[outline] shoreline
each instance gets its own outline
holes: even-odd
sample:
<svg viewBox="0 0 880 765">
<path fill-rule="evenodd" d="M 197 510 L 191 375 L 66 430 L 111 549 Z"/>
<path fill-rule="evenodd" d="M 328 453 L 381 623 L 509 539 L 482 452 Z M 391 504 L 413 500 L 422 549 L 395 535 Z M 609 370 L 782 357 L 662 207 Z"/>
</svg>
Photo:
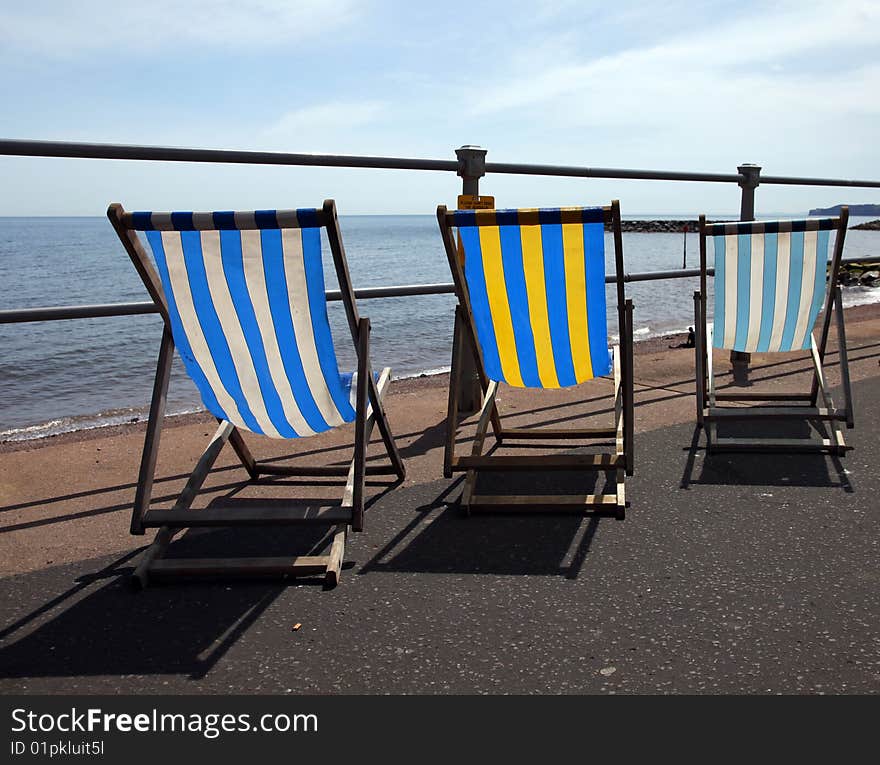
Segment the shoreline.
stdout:
<svg viewBox="0 0 880 765">
<path fill-rule="evenodd" d="M 0 454 L 35 450 L 50 445 L 77 443 L 113 436 L 144 431 L 146 426 L 146 418 L 139 418 L 134 421 L 90 426 L 65 432 L 15 440 L 0 441 Z M 425 388 L 445 387 L 448 383 L 449 371 L 430 371 L 393 379 L 391 390 L 397 393 L 409 393 Z M 659 353 L 672 348 L 684 348 L 689 334 L 685 331 L 657 335 L 635 340 L 633 349 L 636 356 Z M 846 307 L 845 312 L 848 324 L 880 318 L 880 302 L 869 302 Z M 168 415 L 165 427 L 177 427 L 197 423 L 209 423 L 214 421 L 213 416 L 204 410 Z"/>
</svg>

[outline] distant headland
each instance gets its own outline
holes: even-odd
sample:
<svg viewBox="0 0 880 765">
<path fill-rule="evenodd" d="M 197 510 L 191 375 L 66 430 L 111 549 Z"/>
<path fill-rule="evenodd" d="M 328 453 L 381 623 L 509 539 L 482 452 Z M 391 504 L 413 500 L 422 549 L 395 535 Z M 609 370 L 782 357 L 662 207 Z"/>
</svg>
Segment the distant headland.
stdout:
<svg viewBox="0 0 880 765">
<path fill-rule="evenodd" d="M 852 205 L 848 205 L 849 209 L 850 216 L 875 216 L 880 215 L 880 204 L 856 204 Z M 809 215 L 836 215 L 840 213 L 842 205 L 839 204 L 832 207 L 824 208 L 815 208 L 810 210 Z"/>
</svg>

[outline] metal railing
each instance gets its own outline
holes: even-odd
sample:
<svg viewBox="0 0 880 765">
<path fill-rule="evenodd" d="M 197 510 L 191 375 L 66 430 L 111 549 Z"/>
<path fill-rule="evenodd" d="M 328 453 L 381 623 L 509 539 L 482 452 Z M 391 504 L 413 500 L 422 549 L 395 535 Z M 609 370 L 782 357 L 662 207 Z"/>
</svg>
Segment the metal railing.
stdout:
<svg viewBox="0 0 880 765">
<path fill-rule="evenodd" d="M 250 164 L 414 170 L 454 171 L 465 179 L 481 178 L 487 173 L 578 177 L 612 179 L 744 183 L 754 179 L 766 184 L 879 188 L 880 181 L 759 175 L 760 168 L 754 165 L 741 165 L 736 173 L 716 173 L 603 168 L 576 166 L 485 162 L 486 150 L 475 146 L 464 146 L 456 150 L 457 160 L 252 151 L 53 141 L 0 139 L 0 155 L 42 157 L 178 162 Z"/>
<path fill-rule="evenodd" d="M 147 314 L 159 312 L 154 303 L 147 302 L 43 307 L 24 309 L 0 310 L 0 324 L 72 319 L 95 318 L 113 316 Z M 355 295 L 359 300 L 367 299 L 403 297 L 454 293 L 454 283 L 435 283 L 430 284 L 404 285 L 355 289 Z M 699 269 L 680 269 L 678 270 L 661 270 L 624 275 L 624 281 L 631 282 L 699 276 Z M 340 301 L 342 297 L 340 290 L 329 290 L 325 293 L 328 301 Z M 605 283 L 613 283 L 616 277 L 608 276 Z"/>
<path fill-rule="evenodd" d="M 0 155 L 15 156 L 146 161 L 336 167 L 455 172 L 462 178 L 462 194 L 479 196 L 479 180 L 488 173 L 613 179 L 735 183 L 742 187 L 741 220 L 753 220 L 755 188 L 763 184 L 880 188 L 880 181 L 760 175 L 760 167 L 748 164 L 740 165 L 737 173 L 718 173 L 646 170 L 518 163 L 486 163 L 486 149 L 474 146 L 464 146 L 456 150 L 456 160 L 227 150 L 76 142 L 0 139 Z M 72 306 L 59 306 L 0 310 L 0 324 L 24 322 L 146 314 L 156 312 L 155 306 L 150 301 Z M 452 293 L 452 283 L 392 286 L 360 289 L 354 293 L 360 299 L 403 297 Z M 626 274 L 625 281 L 630 282 L 694 277 L 699 275 L 699 269 L 682 269 Z M 327 291 L 328 300 L 340 300 L 339 291 Z M 880 262 L 879 259 L 858 259 L 858 262 Z"/>
<path fill-rule="evenodd" d="M 22 323 L 57 320 L 80 319 L 159 313 L 153 302 L 139 302 L 42 307 L 0 310 L 0 324 Z M 355 289 L 355 295 L 359 300 L 445 294 L 454 294 L 454 283 L 432 283 Z M 668 270 L 654 270 L 646 272 L 624 273 L 624 283 L 697 277 L 701 274 L 699 268 Z M 841 264 L 880 264 L 880 255 L 867 258 L 842 259 Z M 340 301 L 342 297 L 340 290 L 327 290 L 326 295 L 328 301 Z M 605 280 L 609 284 L 615 281 L 615 276 L 607 276 Z M 707 268 L 707 273 L 714 276 L 714 268 Z"/>
<path fill-rule="evenodd" d="M 488 173 L 627 180 L 649 180 L 689 182 L 736 183 L 741 189 L 740 220 L 754 220 L 755 191 L 760 184 L 880 188 L 880 181 L 807 177 L 761 176 L 761 167 L 750 164 L 739 165 L 736 173 L 721 173 L 666 171 L 535 164 L 486 162 L 486 149 L 476 146 L 463 146 L 456 150 L 456 160 L 228 150 L 57 141 L 12 140 L 0 140 L 0 155 L 16 156 L 144 161 L 335 167 L 454 172 L 462 178 L 462 194 L 479 196 L 479 180 Z M 0 324 L 40 321 L 134 315 L 152 313 L 157 310 L 150 301 L 93 305 L 43 307 L 0 310 Z M 452 283 L 390 286 L 355 290 L 358 299 L 402 297 L 452 293 Z M 654 271 L 625 275 L 626 282 L 695 277 L 700 270 L 683 268 L 671 271 Z M 470 396 L 464 391 L 463 407 L 475 408 L 475 387 L 471 386 Z M 328 300 L 340 300 L 339 291 L 327 291 Z M 850 262 L 880 262 L 880 258 L 868 258 Z"/>
</svg>

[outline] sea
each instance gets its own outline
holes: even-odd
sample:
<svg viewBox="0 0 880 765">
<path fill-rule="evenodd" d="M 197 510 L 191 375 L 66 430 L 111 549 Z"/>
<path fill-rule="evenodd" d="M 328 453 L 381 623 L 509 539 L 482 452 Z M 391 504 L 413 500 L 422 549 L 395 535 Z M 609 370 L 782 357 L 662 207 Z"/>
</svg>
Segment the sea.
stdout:
<svg viewBox="0 0 880 765">
<path fill-rule="evenodd" d="M 0 325 L 0 441 L 18 441 L 89 428 L 138 421 L 147 415 L 162 327 L 157 314 Z M 149 300 L 148 295 L 106 217 L 0 217 L 0 309 Z M 343 216 L 340 222 L 354 287 L 451 282 L 435 216 Z M 448 370 L 455 300 L 452 295 L 423 296 L 359 301 L 359 311 L 372 320 L 371 353 L 374 367 L 391 366 L 395 377 L 414 377 Z M 696 278 L 628 283 L 625 290 L 634 303 L 634 328 L 636 340 L 683 331 L 693 324 L 693 294 Z M 628 273 L 681 268 L 684 258 L 691 269 L 699 265 L 697 233 L 624 233 L 625 269 Z M 203 409 L 198 393 L 175 358 L 168 398 L 168 413 L 179 414 Z M 355 358 L 340 302 L 329 304 L 330 319 L 342 367 L 353 368 Z M 847 259 L 880 255 L 880 231 L 848 231 L 845 252 Z M 847 287 L 844 299 L 846 305 L 880 301 L 880 288 Z M 328 288 L 336 288 L 328 248 L 324 245 Z M 613 247 L 606 236 L 607 273 L 613 273 Z M 670 218 L 662 215 L 632 215 L 637 219 Z M 736 219 L 735 215 L 713 215 L 713 220 Z M 609 304 L 613 304 L 612 286 L 608 285 Z M 851 226 L 868 219 L 851 218 Z"/>
</svg>

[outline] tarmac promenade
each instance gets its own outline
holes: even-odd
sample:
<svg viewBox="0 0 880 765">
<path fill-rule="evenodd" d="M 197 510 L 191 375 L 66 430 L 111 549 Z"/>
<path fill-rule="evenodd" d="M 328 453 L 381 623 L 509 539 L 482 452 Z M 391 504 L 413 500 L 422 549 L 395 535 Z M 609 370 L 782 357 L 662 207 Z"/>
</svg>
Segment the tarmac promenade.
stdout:
<svg viewBox="0 0 880 765">
<path fill-rule="evenodd" d="M 683 337 L 659 339 L 636 346 L 636 474 L 627 481 L 628 517 L 534 513 L 463 515 L 457 504 L 463 478 L 441 478 L 447 376 L 395 382 L 385 402 L 408 469 L 406 483 L 393 488 L 382 478 L 370 479 L 366 531 L 349 537 L 341 583 L 333 591 L 312 580 L 159 584 L 135 593 L 127 578 L 150 539 L 127 534 L 143 437 L 143 424 L 0 446 L 0 693 L 877 693 L 880 689 L 880 410 L 880 312 L 875 305 L 848 310 L 847 325 L 856 414 L 848 455 L 705 455 L 703 434 L 695 428 L 693 349 L 673 348 Z M 516 424 L 578 426 L 610 420 L 610 381 L 604 380 L 573 390 L 538 394 L 502 388 L 500 410 Z M 188 531 L 177 549 L 209 555 L 303 554 L 322 542 L 316 531 Z M 214 429 L 213 420 L 198 416 L 173 419 L 163 434 L 154 498 L 164 503 L 176 495 Z M 343 464 L 349 459 L 350 428 L 292 444 L 259 439 L 249 442 L 259 458 Z M 757 389 L 794 390 L 809 386 L 808 368 L 804 361 L 753 356 L 751 378 Z M 242 489 L 232 450 L 222 455 L 197 505 Z M 517 478 L 538 492 L 590 489 L 591 476 L 544 474 Z M 301 497 L 341 496 L 340 486 L 311 487 L 288 479 L 242 491 Z M 832 340 L 827 372 L 839 403 L 837 348 Z M 725 353 L 715 361 L 725 386 L 731 382 Z M 469 448 L 472 427 L 461 432 L 460 448 Z"/>
</svg>

